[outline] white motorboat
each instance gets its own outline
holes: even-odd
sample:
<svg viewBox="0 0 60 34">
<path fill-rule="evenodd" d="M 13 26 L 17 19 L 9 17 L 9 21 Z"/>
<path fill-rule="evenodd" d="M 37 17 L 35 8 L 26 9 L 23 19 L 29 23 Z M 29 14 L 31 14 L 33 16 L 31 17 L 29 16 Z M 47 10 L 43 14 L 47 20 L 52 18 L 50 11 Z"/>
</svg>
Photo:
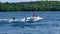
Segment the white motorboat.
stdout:
<svg viewBox="0 0 60 34">
<path fill-rule="evenodd" d="M 39 19 L 44 19 L 42 18 L 37 15 L 33 15 L 33 16 L 21 19 L 21 22 L 29 22 L 30 21 L 35 22 L 41 20 Z"/>
</svg>

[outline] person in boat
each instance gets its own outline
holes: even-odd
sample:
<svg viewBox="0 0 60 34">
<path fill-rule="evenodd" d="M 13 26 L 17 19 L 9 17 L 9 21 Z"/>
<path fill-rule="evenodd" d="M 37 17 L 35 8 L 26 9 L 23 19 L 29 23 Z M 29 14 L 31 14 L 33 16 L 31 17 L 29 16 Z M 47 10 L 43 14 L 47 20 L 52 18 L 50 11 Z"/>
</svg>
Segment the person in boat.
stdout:
<svg viewBox="0 0 60 34">
<path fill-rule="evenodd" d="M 13 17 L 13 20 L 15 20 L 15 17 Z"/>
<path fill-rule="evenodd" d="M 35 17 L 37 15 L 32 15 L 32 17 Z"/>
<path fill-rule="evenodd" d="M 38 15 L 35 16 L 38 17 Z"/>
<path fill-rule="evenodd" d="M 34 15 L 31 17 L 38 17 L 38 15 Z"/>
</svg>

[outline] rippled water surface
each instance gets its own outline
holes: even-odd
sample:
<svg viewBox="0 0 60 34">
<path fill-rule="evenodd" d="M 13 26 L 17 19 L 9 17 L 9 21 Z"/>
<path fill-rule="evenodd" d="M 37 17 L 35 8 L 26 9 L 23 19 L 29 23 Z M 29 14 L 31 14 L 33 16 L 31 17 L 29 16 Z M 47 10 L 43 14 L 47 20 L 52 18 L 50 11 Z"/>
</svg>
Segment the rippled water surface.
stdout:
<svg viewBox="0 0 60 34">
<path fill-rule="evenodd" d="M 13 17 L 17 18 L 15 19 L 20 19 L 25 17 L 25 18 L 29 16 L 30 16 L 35 13 L 41 17 L 44 18 L 38 22 L 23 22 L 25 23 L 19 22 L 10 22 L 12 23 L 5 21 L 7 22 L 1 21 L 0 22 L 0 34 L 60 34 L 60 12 L 0 12 L 0 19 L 11 19 Z"/>
</svg>

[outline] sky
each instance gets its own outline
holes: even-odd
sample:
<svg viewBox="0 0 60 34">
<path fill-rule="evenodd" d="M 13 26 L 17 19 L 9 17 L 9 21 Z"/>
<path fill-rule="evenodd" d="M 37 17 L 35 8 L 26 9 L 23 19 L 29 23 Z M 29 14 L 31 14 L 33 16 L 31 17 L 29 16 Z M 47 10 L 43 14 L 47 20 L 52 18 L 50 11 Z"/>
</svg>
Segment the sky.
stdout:
<svg viewBox="0 0 60 34">
<path fill-rule="evenodd" d="M 38 1 L 36 0 L 0 0 L 0 2 L 25 2 L 34 1 Z"/>
<path fill-rule="evenodd" d="M 0 2 L 25 2 L 36 1 L 41 1 L 41 0 L 4 0 L 0 0 Z M 49 1 L 58 1 L 56 0 L 48 0 Z M 47 1 L 46 0 L 42 0 L 43 1 Z M 60 0 L 59 0 L 59 1 L 60 1 Z"/>
</svg>

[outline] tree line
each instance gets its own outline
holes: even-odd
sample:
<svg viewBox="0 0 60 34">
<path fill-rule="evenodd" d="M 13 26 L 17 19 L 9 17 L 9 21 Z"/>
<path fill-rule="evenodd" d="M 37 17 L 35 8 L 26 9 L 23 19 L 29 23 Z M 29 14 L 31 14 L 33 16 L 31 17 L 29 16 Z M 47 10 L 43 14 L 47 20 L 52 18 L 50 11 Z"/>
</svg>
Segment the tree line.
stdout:
<svg viewBox="0 0 60 34">
<path fill-rule="evenodd" d="M 60 11 L 60 2 L 58 1 L 38 1 L 34 2 L 22 2 L 12 3 L 6 2 L 4 3 L 0 2 L 0 11 Z"/>
</svg>

